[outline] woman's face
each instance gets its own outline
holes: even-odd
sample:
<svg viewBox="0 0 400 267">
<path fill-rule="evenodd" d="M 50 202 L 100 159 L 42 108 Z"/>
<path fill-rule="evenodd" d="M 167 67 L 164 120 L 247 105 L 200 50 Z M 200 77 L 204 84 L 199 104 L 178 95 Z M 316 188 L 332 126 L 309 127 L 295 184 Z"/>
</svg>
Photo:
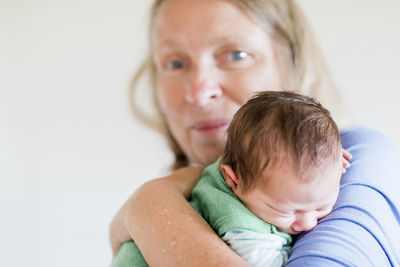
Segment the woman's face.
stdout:
<svg viewBox="0 0 400 267">
<path fill-rule="evenodd" d="M 225 132 L 235 112 L 252 96 L 255 91 L 272 90 L 277 90 L 281 88 L 279 72 L 284 68 L 271 40 L 264 30 L 247 16 L 239 9 L 228 1 L 202 0 L 166 0 L 160 8 L 154 22 L 153 39 L 154 62 L 156 67 L 156 80 L 157 98 L 168 127 L 178 143 L 191 162 L 207 165 L 215 161 L 222 152 L 226 143 Z"/>
</svg>

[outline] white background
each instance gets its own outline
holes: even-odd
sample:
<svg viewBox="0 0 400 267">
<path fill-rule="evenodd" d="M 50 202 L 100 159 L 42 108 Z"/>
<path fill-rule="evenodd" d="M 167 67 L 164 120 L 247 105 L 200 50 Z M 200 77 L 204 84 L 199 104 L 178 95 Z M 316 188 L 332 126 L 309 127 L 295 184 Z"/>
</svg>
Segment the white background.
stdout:
<svg viewBox="0 0 400 267">
<path fill-rule="evenodd" d="M 108 242 L 108 223 L 126 198 L 144 181 L 165 173 L 171 156 L 162 138 L 138 124 L 131 115 L 128 98 L 128 87 L 133 73 L 146 51 L 146 14 L 150 1 L 128 0 L 107 1 L 103 0 L 0 0 L 0 266 L 107 266 L 112 258 Z M 301 0 L 337 83 L 343 93 L 349 112 L 357 123 L 379 129 L 400 143 L 399 73 L 400 67 L 400 0 Z"/>
</svg>

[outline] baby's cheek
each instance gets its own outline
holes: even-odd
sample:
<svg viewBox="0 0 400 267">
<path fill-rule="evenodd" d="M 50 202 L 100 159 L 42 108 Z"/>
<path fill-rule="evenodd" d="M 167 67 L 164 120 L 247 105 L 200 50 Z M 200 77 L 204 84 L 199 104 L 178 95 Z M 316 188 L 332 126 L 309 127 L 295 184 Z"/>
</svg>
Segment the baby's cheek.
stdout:
<svg viewBox="0 0 400 267">
<path fill-rule="evenodd" d="M 282 230 L 283 231 L 288 231 L 286 230 L 291 228 L 290 227 L 294 221 L 292 218 L 278 217 L 274 216 L 276 217 L 272 217 L 269 222 L 270 223 L 276 226 L 277 228 Z"/>
</svg>

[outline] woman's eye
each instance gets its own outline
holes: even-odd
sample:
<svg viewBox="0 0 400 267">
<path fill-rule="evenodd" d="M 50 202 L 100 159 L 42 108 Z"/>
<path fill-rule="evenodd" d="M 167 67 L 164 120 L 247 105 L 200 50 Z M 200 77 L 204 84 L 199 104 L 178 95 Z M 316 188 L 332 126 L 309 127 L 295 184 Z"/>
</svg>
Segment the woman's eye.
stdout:
<svg viewBox="0 0 400 267">
<path fill-rule="evenodd" d="M 181 61 L 177 60 L 173 60 L 171 61 L 166 64 L 166 68 L 171 70 L 175 70 L 182 69 L 184 67 L 184 63 Z"/>
<path fill-rule="evenodd" d="M 251 66 L 254 61 L 254 57 L 249 53 L 242 50 L 236 50 L 226 49 L 217 54 L 216 58 L 219 66 L 223 68 L 230 69 L 242 69 Z"/>
<path fill-rule="evenodd" d="M 241 60 L 247 57 L 248 55 L 248 53 L 243 51 L 233 51 L 229 53 L 229 57 L 228 55 L 230 61 L 236 61 Z"/>
</svg>

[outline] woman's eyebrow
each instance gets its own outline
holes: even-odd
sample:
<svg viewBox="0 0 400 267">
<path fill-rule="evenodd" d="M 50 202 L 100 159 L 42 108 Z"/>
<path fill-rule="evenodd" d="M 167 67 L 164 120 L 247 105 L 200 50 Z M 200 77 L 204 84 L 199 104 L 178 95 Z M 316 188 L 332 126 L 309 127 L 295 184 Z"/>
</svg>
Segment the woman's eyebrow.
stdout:
<svg viewBox="0 0 400 267">
<path fill-rule="evenodd" d="M 163 40 L 156 42 L 156 43 L 154 47 L 157 49 L 163 50 L 166 49 L 174 48 L 179 47 L 179 44 L 176 42 L 172 40 Z"/>
</svg>

